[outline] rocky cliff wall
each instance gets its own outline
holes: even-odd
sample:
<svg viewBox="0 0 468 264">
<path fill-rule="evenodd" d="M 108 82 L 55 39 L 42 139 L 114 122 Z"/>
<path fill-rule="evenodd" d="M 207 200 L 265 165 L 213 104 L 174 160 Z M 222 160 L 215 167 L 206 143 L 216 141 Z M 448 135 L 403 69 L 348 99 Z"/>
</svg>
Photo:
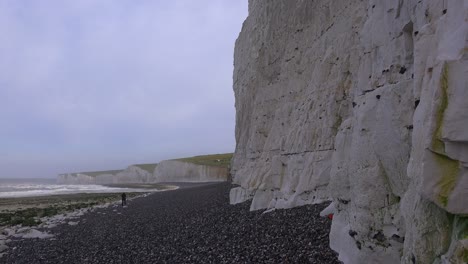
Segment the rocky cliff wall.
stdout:
<svg viewBox="0 0 468 264">
<path fill-rule="evenodd" d="M 118 171 L 89 172 L 76 173 L 60 174 L 57 179 L 57 183 L 62 184 L 109 184 L 132 183 L 143 183 L 154 182 L 153 173 L 140 168 L 137 166 L 131 165 L 124 170 Z"/>
<path fill-rule="evenodd" d="M 228 172 L 227 168 L 211 166 L 199 165 L 194 164 L 175 160 L 168 160 L 159 163 L 154 172 L 154 177 L 157 182 L 208 182 L 223 181 L 227 181 Z"/>
<path fill-rule="evenodd" d="M 57 183 L 62 184 L 111 184 L 134 183 L 176 182 L 204 182 L 227 181 L 228 173 L 228 168 L 212 166 L 200 165 L 174 160 L 167 160 L 153 166 L 143 166 L 133 165 L 121 171 L 114 171 L 92 172 L 62 174 L 58 176 Z"/>
<path fill-rule="evenodd" d="M 231 203 L 252 199 L 251 209 L 286 208 L 331 199 L 334 216 L 331 233 L 331 246 L 345 263 L 449 263 L 461 263 L 468 258 L 468 144 L 468 62 L 467 58 L 468 2 L 463 0 L 431 1 L 374 0 L 304 1 L 296 0 L 260 1 L 250 0 L 249 15 L 236 42 L 234 60 L 234 89 L 236 100 L 236 148 L 231 171 L 238 188 L 231 190 Z"/>
</svg>

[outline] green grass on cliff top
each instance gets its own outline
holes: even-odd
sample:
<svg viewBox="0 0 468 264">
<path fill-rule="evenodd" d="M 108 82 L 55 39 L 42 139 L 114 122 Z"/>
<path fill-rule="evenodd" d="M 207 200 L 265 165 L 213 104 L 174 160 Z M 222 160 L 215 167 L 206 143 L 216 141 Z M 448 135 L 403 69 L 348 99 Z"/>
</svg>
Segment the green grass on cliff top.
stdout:
<svg viewBox="0 0 468 264">
<path fill-rule="evenodd" d="M 143 170 L 147 171 L 151 173 L 153 173 L 154 170 L 158 164 L 159 163 L 150 163 L 146 164 L 136 164 L 132 166 L 135 166 Z"/>
<path fill-rule="evenodd" d="M 233 156 L 233 153 L 224 153 L 226 154 L 221 154 L 207 155 L 190 157 L 186 158 L 176 159 L 176 160 L 195 164 L 200 165 L 212 166 L 221 167 L 226 167 L 230 166 L 231 160 Z"/>
</svg>

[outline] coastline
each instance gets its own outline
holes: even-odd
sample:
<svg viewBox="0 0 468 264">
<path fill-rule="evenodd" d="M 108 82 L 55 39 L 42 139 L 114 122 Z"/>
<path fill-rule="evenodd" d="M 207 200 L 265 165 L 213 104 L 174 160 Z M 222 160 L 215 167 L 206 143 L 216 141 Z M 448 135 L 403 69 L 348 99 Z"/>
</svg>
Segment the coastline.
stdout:
<svg viewBox="0 0 468 264">
<path fill-rule="evenodd" d="M 49 226 L 41 228 L 19 228 L 11 237 L 1 259 L 5 263 L 143 263 L 338 263 L 337 256 L 329 247 L 328 233 L 332 222 L 327 218 L 318 215 L 328 204 L 307 205 L 287 210 L 275 210 L 268 213 L 261 211 L 249 211 L 250 203 L 229 204 L 230 183 L 204 183 L 186 185 L 177 190 L 169 192 L 156 192 L 129 202 L 129 206 L 125 207 L 115 204 L 105 207 L 89 209 L 89 213 L 78 215 L 54 226 L 52 220 Z"/>
<path fill-rule="evenodd" d="M 44 217 L 50 217 L 62 214 L 70 214 L 77 210 L 98 206 L 108 206 L 115 203 L 119 203 L 121 199 L 120 192 L 113 192 L 111 193 L 88 193 L 60 194 L 28 197 L 0 198 L 0 229 L 10 226 L 20 225 L 25 226 L 32 226 L 39 225 L 44 222 Z M 127 192 L 127 199 L 130 200 L 150 193 L 178 189 L 177 185 L 159 184 L 119 184 L 103 185 L 108 187 L 129 188 L 138 188 L 142 190 L 138 192 Z"/>
</svg>

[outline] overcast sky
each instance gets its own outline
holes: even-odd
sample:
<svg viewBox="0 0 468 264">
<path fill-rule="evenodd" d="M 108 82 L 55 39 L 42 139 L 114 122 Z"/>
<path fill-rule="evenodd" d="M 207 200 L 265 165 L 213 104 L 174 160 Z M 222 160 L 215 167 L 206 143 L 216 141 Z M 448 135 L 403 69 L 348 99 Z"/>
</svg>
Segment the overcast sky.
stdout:
<svg viewBox="0 0 468 264">
<path fill-rule="evenodd" d="M 0 177 L 55 177 L 58 173 L 96 170 L 119 169 L 135 163 L 145 163 L 200 154 L 233 152 L 235 147 L 234 129 L 235 123 L 234 95 L 232 87 L 233 54 L 234 44 L 247 13 L 247 0 L 99 0 L 42 0 L 0 0 Z"/>
</svg>

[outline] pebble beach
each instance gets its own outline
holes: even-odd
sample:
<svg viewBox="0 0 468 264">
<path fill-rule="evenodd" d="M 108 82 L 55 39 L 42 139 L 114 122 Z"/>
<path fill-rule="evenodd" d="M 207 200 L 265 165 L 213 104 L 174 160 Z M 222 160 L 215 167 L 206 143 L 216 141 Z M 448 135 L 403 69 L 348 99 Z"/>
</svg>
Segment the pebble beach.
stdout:
<svg viewBox="0 0 468 264">
<path fill-rule="evenodd" d="M 331 222 L 328 218 L 318 215 L 328 204 L 310 205 L 284 210 L 277 210 L 267 213 L 260 211 L 249 212 L 250 202 L 229 206 L 229 191 L 232 186 L 228 183 L 181 184 L 178 190 L 155 193 L 129 201 L 126 207 L 115 204 L 93 210 L 74 219 L 71 223 L 66 221 L 46 230 L 37 229 L 51 235 L 45 238 L 12 238 L 4 255 L 0 259 L 0 263 L 340 263 L 337 259 L 337 255 L 330 249 L 328 236 Z"/>
</svg>

